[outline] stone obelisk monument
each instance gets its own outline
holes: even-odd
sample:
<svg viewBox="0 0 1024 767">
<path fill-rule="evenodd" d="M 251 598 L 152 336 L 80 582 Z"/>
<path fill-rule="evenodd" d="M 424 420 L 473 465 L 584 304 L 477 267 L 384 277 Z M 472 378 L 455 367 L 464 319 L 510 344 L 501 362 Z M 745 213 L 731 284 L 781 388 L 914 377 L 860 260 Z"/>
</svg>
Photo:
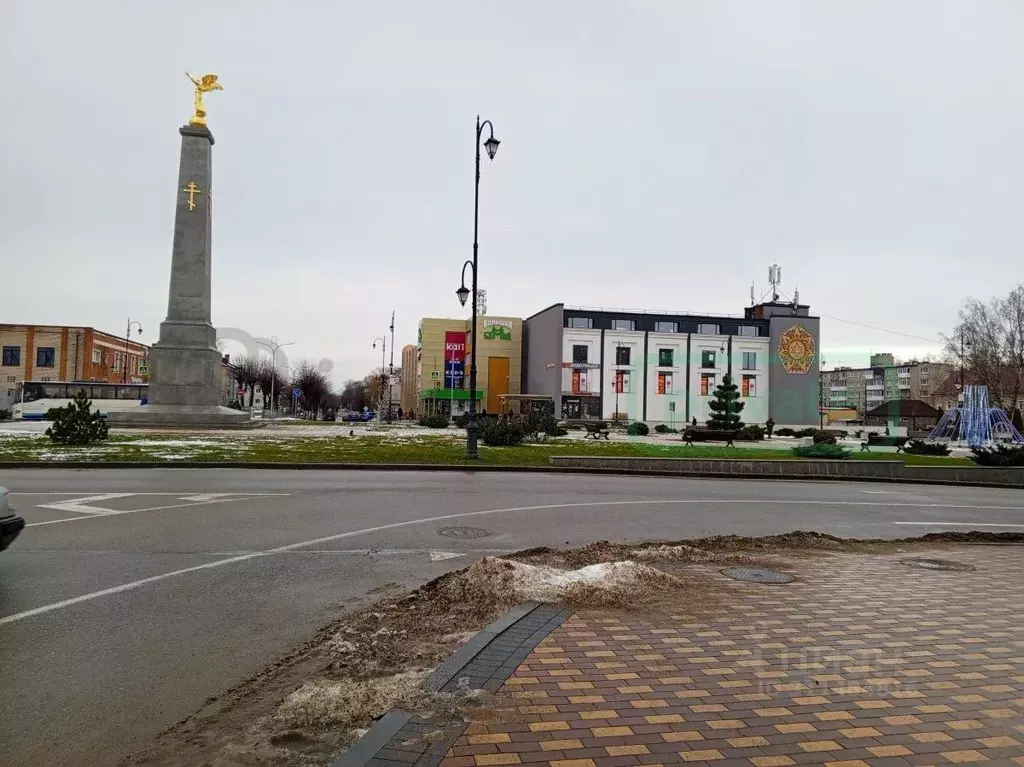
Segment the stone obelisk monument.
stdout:
<svg viewBox="0 0 1024 767">
<path fill-rule="evenodd" d="M 187 125 L 180 127 L 181 145 L 167 315 L 151 353 L 148 403 L 134 410 L 108 414 L 112 426 L 129 427 L 245 428 L 254 424 L 247 413 L 221 406 L 221 355 L 216 346 L 216 331 L 211 322 L 212 156 L 214 138 L 206 124 L 202 95 L 221 88 L 215 75 L 208 74 L 199 79 L 189 76 L 195 86 L 195 114 Z"/>
</svg>

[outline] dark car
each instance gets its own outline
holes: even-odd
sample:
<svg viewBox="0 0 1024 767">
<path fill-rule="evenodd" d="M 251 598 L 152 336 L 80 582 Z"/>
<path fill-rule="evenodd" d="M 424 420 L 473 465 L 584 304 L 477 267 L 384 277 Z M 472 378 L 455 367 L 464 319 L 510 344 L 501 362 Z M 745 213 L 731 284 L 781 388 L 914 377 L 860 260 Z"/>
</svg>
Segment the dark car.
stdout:
<svg viewBox="0 0 1024 767">
<path fill-rule="evenodd" d="M 24 519 L 14 514 L 9 505 L 9 494 L 6 488 L 0 487 L 0 551 L 6 549 L 17 537 L 25 525 Z"/>
</svg>

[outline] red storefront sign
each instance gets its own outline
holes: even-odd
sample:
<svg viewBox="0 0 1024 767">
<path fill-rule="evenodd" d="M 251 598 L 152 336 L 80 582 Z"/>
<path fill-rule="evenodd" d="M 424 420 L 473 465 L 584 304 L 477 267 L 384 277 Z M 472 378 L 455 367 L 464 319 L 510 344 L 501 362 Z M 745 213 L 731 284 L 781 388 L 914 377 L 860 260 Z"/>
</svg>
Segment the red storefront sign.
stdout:
<svg viewBox="0 0 1024 767">
<path fill-rule="evenodd" d="M 445 360 L 463 362 L 465 361 L 467 332 L 450 331 L 445 331 Z"/>
<path fill-rule="evenodd" d="M 467 333 L 463 331 L 445 331 L 445 365 L 444 380 L 446 389 L 461 389 L 463 384 L 466 352 L 466 339 Z"/>
</svg>

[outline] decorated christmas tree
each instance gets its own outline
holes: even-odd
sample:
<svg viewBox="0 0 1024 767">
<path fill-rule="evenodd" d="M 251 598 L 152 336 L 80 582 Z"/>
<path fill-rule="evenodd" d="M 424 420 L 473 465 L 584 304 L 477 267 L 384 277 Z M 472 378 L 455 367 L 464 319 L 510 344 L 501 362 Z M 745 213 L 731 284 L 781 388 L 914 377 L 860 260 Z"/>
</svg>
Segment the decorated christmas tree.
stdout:
<svg viewBox="0 0 1024 767">
<path fill-rule="evenodd" d="M 739 415 L 746 403 L 741 402 L 737 385 L 733 383 L 731 376 L 727 374 L 723 378 L 721 383 L 715 388 L 713 400 L 709 402 L 709 407 L 712 412 L 711 416 L 707 423 L 710 428 L 721 430 L 736 430 L 744 427 Z"/>
</svg>

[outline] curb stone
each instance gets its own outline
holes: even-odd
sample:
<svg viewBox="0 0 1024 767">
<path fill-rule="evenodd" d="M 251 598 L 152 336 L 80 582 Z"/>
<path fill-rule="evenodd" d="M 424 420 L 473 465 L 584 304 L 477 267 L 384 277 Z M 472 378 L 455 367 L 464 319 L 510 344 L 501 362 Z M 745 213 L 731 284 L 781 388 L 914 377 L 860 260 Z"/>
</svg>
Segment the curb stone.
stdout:
<svg viewBox="0 0 1024 767">
<path fill-rule="evenodd" d="M 460 689 L 481 689 L 495 693 L 535 647 L 570 615 L 570 610 L 559 605 L 530 602 L 515 607 L 478 632 L 427 678 L 423 688 L 431 692 L 453 692 Z M 436 767 L 469 724 L 464 721 L 438 721 L 424 718 L 396 709 L 386 713 L 340 757 L 332 763 L 332 767 Z"/>
<path fill-rule="evenodd" d="M 373 471 L 415 471 L 481 473 L 540 473 L 570 475 L 641 476 L 665 477 L 682 479 L 701 478 L 756 481 L 847 482 L 889 484 L 952 485 L 992 488 L 1012 488 L 1016 486 L 1001 483 L 906 476 L 898 477 L 861 477 L 821 475 L 803 476 L 736 474 L 719 471 L 702 471 L 683 474 L 668 470 L 646 469 L 629 469 L 540 465 L 527 466 L 511 465 L 403 464 L 343 463 L 314 462 L 308 463 L 256 462 L 173 462 L 161 461 L 77 462 L 0 461 L 0 470 L 49 469 L 83 470 L 106 469 L 116 470 L 131 469 L 215 469 Z M 738 461 L 745 459 L 728 459 Z"/>
</svg>

